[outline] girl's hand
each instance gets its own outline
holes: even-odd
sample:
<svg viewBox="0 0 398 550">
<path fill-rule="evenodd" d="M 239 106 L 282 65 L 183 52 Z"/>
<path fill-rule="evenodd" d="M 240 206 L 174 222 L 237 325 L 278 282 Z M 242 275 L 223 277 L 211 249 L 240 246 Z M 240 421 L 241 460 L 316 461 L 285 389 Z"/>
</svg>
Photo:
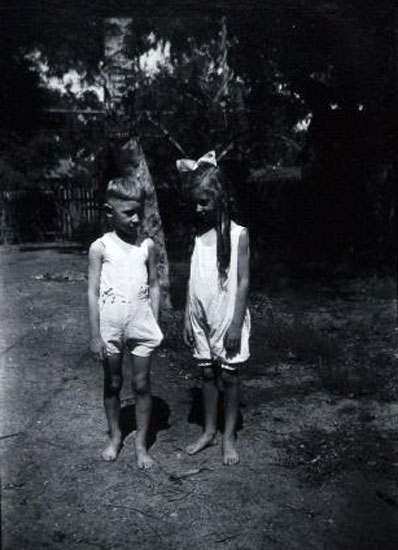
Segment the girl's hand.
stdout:
<svg viewBox="0 0 398 550">
<path fill-rule="evenodd" d="M 184 321 L 183 334 L 183 338 L 184 342 L 188 347 L 192 347 L 194 344 L 194 339 L 193 332 L 191 324 L 188 319 Z"/>
<path fill-rule="evenodd" d="M 240 351 L 241 343 L 241 327 L 231 324 L 226 333 L 224 339 L 224 345 L 226 352 L 226 358 L 228 359 L 232 358 L 237 355 Z"/>
<path fill-rule="evenodd" d="M 96 359 L 101 361 L 105 359 L 106 357 L 106 347 L 105 343 L 102 339 L 101 337 L 96 337 L 91 339 L 90 344 L 90 350 Z"/>
</svg>

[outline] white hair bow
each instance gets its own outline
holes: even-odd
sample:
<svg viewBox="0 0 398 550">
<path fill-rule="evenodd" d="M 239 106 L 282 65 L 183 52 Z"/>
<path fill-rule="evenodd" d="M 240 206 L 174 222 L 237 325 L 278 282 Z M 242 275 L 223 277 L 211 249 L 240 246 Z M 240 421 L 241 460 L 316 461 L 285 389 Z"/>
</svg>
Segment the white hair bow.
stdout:
<svg viewBox="0 0 398 550">
<path fill-rule="evenodd" d="M 213 150 L 207 153 L 196 161 L 188 159 L 180 159 L 176 161 L 177 170 L 180 172 L 185 172 L 194 171 L 202 164 L 209 164 L 217 167 L 217 163 L 215 151 Z"/>
</svg>

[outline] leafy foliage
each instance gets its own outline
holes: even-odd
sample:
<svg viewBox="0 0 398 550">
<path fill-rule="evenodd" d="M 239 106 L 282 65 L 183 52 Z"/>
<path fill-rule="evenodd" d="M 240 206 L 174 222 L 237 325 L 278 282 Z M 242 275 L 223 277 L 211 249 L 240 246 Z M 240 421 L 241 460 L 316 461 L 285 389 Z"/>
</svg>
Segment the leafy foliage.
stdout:
<svg viewBox="0 0 398 550">
<path fill-rule="evenodd" d="M 50 104 L 73 109 L 102 108 L 94 94 L 74 95 L 71 89 L 62 96 L 44 91 L 25 54 L 39 50 L 48 68 L 47 78 L 61 75 L 73 68 L 86 84 L 101 84 L 101 63 L 104 59 L 105 17 L 132 17 L 132 30 L 126 43 L 126 53 L 133 61 L 133 85 L 126 89 L 124 103 L 129 120 L 129 131 L 141 134 L 157 181 L 175 185 L 174 159 L 185 154 L 195 157 L 214 147 L 219 154 L 232 142 L 233 146 L 225 160 L 230 160 L 232 178 L 243 181 L 249 169 L 269 165 L 282 166 L 303 165 L 306 179 L 312 186 L 315 209 L 298 198 L 289 231 L 293 233 L 304 209 L 309 212 L 302 234 L 309 250 L 307 238 L 318 235 L 328 240 L 337 258 L 343 249 L 355 249 L 364 238 L 366 227 L 362 220 L 372 219 L 376 234 L 366 246 L 382 241 L 386 226 L 390 248 L 394 207 L 387 206 L 393 199 L 390 183 L 394 180 L 397 129 L 388 111 L 394 108 L 397 97 L 397 75 L 394 44 L 396 13 L 391 0 L 371 1 L 360 7 L 352 0 L 322 0 L 314 5 L 307 0 L 272 2 L 223 0 L 205 8 L 196 0 L 160 3 L 148 0 L 133 6 L 126 0 L 99 1 L 94 4 L 72 0 L 67 4 L 59 0 L 40 0 L 29 8 L 20 0 L 16 0 L 11 7 L 1 9 L 0 95 L 7 110 L 0 108 L 2 127 L 3 159 L 19 171 L 16 150 L 30 149 L 30 139 L 44 127 L 43 108 Z M 44 158 L 36 142 L 20 167 L 25 174 L 29 172 L 28 162 L 47 165 L 63 153 L 90 167 L 90 156 L 107 147 L 104 118 L 82 115 L 72 120 L 66 117 L 58 124 L 67 130 L 58 133 L 62 143 L 49 142 L 48 159 Z M 152 76 L 142 70 L 141 57 L 152 48 L 163 48 L 167 60 Z M 312 112 L 308 133 L 299 133 L 295 125 Z M 380 189 L 388 193 L 386 201 L 380 201 Z"/>
</svg>

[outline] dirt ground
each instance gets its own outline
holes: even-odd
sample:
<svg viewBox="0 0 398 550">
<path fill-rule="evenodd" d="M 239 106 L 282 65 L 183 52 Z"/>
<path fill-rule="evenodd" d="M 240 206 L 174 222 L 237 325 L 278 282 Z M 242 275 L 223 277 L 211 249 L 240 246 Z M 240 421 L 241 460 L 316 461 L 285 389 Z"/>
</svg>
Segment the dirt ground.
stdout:
<svg viewBox="0 0 398 550">
<path fill-rule="evenodd" d="M 253 321 L 252 358 L 242 374 L 242 403 L 238 437 L 241 462 L 237 467 L 222 466 L 219 444 L 192 458 L 183 449 L 201 431 L 200 383 L 180 339 L 181 310 L 163 316 L 164 344 L 154 359 L 152 375 L 154 411 L 151 434 L 151 453 L 158 465 L 149 472 L 138 471 L 134 459 L 134 398 L 130 390 L 127 370 L 123 392 L 122 426 L 125 436 L 123 449 L 116 463 L 104 463 L 100 457 L 107 432 L 102 403 L 102 370 L 87 352 L 86 279 L 87 256 L 76 248 L 64 246 L 0 247 L 1 275 L 1 387 L 2 541 L 4 550 L 54 549 L 227 550 L 339 550 L 397 550 L 398 544 L 398 401 L 396 309 L 393 281 L 374 279 L 333 285 L 311 283 L 287 286 L 283 290 L 252 293 L 251 306 Z M 173 266 L 174 295 L 181 295 L 182 266 Z"/>
</svg>

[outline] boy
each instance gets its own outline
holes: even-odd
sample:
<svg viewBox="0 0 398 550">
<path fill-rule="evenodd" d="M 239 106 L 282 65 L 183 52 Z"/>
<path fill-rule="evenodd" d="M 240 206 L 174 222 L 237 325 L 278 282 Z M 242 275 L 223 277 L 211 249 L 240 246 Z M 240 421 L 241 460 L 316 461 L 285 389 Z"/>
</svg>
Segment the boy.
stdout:
<svg viewBox="0 0 398 550">
<path fill-rule="evenodd" d="M 122 360 L 124 351 L 128 352 L 132 371 L 132 384 L 136 399 L 136 420 L 137 428 L 135 442 L 137 464 L 140 469 L 150 468 L 154 463 L 147 451 L 147 435 L 151 413 L 150 370 L 151 353 L 161 343 L 163 336 L 157 323 L 160 297 L 154 243 L 152 239 L 142 237 L 140 227 L 144 197 L 143 192 L 137 183 L 130 179 L 118 178 L 109 182 L 106 193 L 105 212 L 114 229 L 92 243 L 89 250 L 88 296 L 90 332 L 90 348 L 96 358 L 102 361 L 104 372 L 104 404 L 109 430 L 109 441 L 101 456 L 105 461 L 115 461 L 122 446 L 122 438 L 119 424 L 120 406 L 120 393 L 122 385 Z"/>
</svg>

